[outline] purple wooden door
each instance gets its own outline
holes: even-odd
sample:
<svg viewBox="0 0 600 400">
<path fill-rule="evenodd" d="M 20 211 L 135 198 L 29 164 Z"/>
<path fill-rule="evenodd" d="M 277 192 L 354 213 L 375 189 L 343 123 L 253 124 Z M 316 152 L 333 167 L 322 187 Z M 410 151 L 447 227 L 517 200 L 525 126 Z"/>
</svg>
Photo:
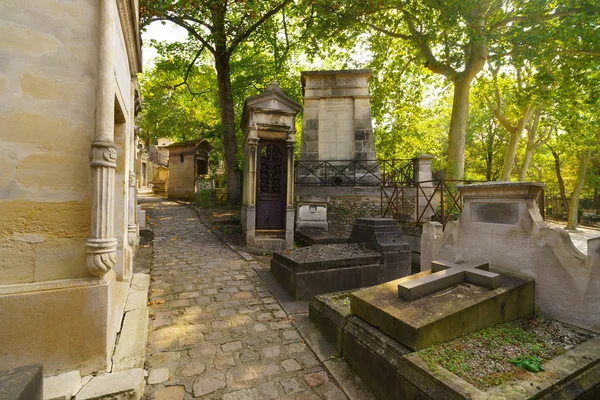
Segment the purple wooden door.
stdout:
<svg viewBox="0 0 600 400">
<path fill-rule="evenodd" d="M 277 142 L 260 140 L 258 150 L 257 193 L 256 220 L 256 229 L 261 230 L 278 230 L 285 229 L 285 208 L 287 181 L 287 152 L 284 144 Z"/>
</svg>

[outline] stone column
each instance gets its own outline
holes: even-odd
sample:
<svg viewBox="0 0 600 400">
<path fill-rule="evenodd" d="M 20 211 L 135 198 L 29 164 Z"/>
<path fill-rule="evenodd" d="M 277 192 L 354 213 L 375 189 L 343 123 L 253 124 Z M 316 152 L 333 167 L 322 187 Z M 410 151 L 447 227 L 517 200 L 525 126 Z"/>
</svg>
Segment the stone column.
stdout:
<svg viewBox="0 0 600 400">
<path fill-rule="evenodd" d="M 137 209 L 137 177 L 135 172 L 136 168 L 137 154 L 137 140 L 135 136 L 134 123 L 132 120 L 132 125 L 129 131 L 129 180 L 128 217 L 128 242 L 134 253 L 139 243 L 139 225 Z M 132 110 L 136 110 L 135 99 L 135 95 L 137 78 L 133 78 L 130 100 L 130 106 Z"/>
<path fill-rule="evenodd" d="M 430 220 L 434 213 L 437 203 L 434 198 L 431 202 L 431 206 L 426 207 L 427 203 L 427 198 L 431 197 L 433 193 L 432 170 L 432 161 L 434 156 L 423 154 L 413 158 L 414 174 L 414 181 L 417 188 L 416 199 L 418 203 L 418 208 L 415 206 L 415 222 L 422 213 L 421 221 Z"/>
<path fill-rule="evenodd" d="M 111 4 L 111 0 L 100 0 L 100 36 L 98 70 L 96 94 L 96 115 L 95 136 L 91 146 L 90 156 L 92 209 L 91 214 L 91 234 L 86 243 L 87 255 L 87 267 L 90 274 L 99 277 L 104 276 L 116 264 L 116 255 L 117 241 L 114 235 L 114 193 L 116 161 L 117 152 L 114 137 L 114 54 L 113 20 Z"/>
<path fill-rule="evenodd" d="M 254 245 L 256 218 L 256 190 L 257 168 L 257 148 L 259 140 L 256 136 L 256 132 L 251 132 L 252 137 L 248 137 L 246 141 L 245 148 L 244 179 L 243 201 L 242 212 L 242 222 L 243 228 L 246 238 L 246 243 L 251 246 Z"/>
<path fill-rule="evenodd" d="M 295 220 L 294 201 L 294 154 L 295 140 L 286 140 L 287 152 L 287 176 L 286 211 L 286 219 L 285 232 L 286 248 L 289 249 L 293 248 L 294 236 L 294 218 Z"/>
</svg>

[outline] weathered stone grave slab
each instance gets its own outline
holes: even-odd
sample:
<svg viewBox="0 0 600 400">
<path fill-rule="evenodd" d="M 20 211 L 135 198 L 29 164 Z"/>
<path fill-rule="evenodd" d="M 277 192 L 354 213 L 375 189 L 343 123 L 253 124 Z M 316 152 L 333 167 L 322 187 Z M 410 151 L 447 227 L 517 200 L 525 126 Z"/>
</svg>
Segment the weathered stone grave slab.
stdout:
<svg viewBox="0 0 600 400">
<path fill-rule="evenodd" d="M 340 244 L 347 243 L 349 239 L 348 237 L 337 235 L 333 233 L 320 229 L 303 229 L 295 231 L 295 242 L 302 246 L 310 246 L 318 244 Z"/>
<path fill-rule="evenodd" d="M 435 369 L 430 369 L 417 352 L 399 342 L 378 328 L 353 315 L 345 299 L 350 295 L 346 292 L 317 295 L 310 304 L 309 317 L 344 359 L 378 398 L 391 400 L 408 398 L 423 399 L 469 399 L 473 400 L 504 399 L 541 399 L 550 398 L 591 400 L 600 397 L 600 337 L 596 336 L 570 349 L 564 354 L 542 363 L 545 371 L 536 374 L 524 371 L 500 385 L 494 386 L 485 390 L 479 389 L 463 379 L 439 366 Z"/>
<path fill-rule="evenodd" d="M 493 272 L 489 272 L 489 264 L 485 263 L 473 263 L 457 264 L 438 260 L 432 263 L 431 274 L 429 275 L 403 282 L 398 285 L 398 294 L 401 299 L 411 301 L 464 282 L 470 283 L 491 289 L 497 289 L 501 284 L 501 275 Z"/>
<path fill-rule="evenodd" d="M 274 252 L 271 264 L 271 271 L 276 278 L 296 300 L 307 300 L 317 294 L 368 286 L 376 284 L 380 282 L 381 271 L 384 267 L 381 253 L 372 250 L 361 244 L 335 244 L 333 245 L 318 245 L 300 248 L 290 251 Z"/>
<path fill-rule="evenodd" d="M 350 241 L 365 243 L 322 245 L 318 245 L 274 253 L 271 263 L 271 272 L 276 278 L 296 300 L 307 300 L 317 294 L 353 289 L 374 285 L 410 274 L 410 250 L 408 245 L 403 239 L 399 225 L 394 220 L 378 218 L 370 219 L 356 219 Z"/>
<path fill-rule="evenodd" d="M 448 223 L 443 231 L 439 223 L 424 223 L 421 245 L 421 271 L 430 270 L 432 260 L 463 260 L 467 262 L 486 261 L 494 271 L 531 277 L 536 280 L 536 308 L 545 316 L 600 333 L 600 254 L 600 239 L 590 239 L 586 255 L 576 248 L 566 230 L 550 228 L 543 220 L 538 209 L 537 199 L 545 184 L 536 182 L 490 182 L 486 183 L 457 186 L 465 203 L 459 220 Z"/>
<path fill-rule="evenodd" d="M 423 272 L 353 292 L 350 296 L 352 313 L 373 326 L 378 327 L 385 333 L 411 349 L 421 349 L 430 345 L 446 341 L 465 333 L 469 333 L 499 323 L 531 315 L 534 311 L 534 280 L 503 274 L 502 285 L 493 290 L 466 283 L 462 283 L 445 290 L 410 301 L 398 297 L 398 285 L 406 285 L 411 281 L 430 276 L 432 271 Z"/>
</svg>

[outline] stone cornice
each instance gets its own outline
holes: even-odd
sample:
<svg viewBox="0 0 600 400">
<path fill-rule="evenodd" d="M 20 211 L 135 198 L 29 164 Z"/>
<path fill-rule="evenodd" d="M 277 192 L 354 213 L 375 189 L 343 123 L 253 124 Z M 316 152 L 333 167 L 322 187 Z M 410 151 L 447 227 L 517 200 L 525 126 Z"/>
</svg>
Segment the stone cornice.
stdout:
<svg viewBox="0 0 600 400">
<path fill-rule="evenodd" d="M 129 67 L 131 76 L 136 76 L 138 72 L 142 72 L 142 62 L 141 43 L 139 27 L 139 13 L 138 0 L 116 0 L 119 17 L 125 41 L 129 64 Z"/>
</svg>

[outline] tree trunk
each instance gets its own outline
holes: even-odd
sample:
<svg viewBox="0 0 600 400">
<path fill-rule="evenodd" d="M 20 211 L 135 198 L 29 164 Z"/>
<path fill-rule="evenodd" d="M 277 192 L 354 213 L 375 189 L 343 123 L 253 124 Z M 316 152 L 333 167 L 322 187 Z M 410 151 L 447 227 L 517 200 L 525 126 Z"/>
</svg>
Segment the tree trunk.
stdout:
<svg viewBox="0 0 600 400">
<path fill-rule="evenodd" d="M 510 139 L 505 156 L 500 180 L 505 181 L 509 181 L 514 163 L 519 141 L 523 131 L 535 108 L 529 105 L 524 111 L 522 116 L 517 125 L 512 130 L 508 129 L 511 136 Z"/>
<path fill-rule="evenodd" d="M 582 190 L 585 183 L 585 177 L 586 173 L 587 165 L 590 155 L 590 151 L 586 149 L 582 151 L 579 157 L 579 161 L 577 181 L 571 199 L 569 207 L 567 226 L 566 229 L 569 230 L 577 230 L 578 220 L 579 201 Z"/>
<path fill-rule="evenodd" d="M 526 176 L 533 153 L 534 149 L 528 146 L 528 147 L 525 154 L 522 168 L 520 172 L 519 179 L 519 181 L 526 181 Z"/>
<path fill-rule="evenodd" d="M 446 171 L 446 175 L 447 179 L 462 179 L 464 176 L 464 159 L 467 123 L 469 108 L 469 96 L 471 79 L 454 80 L 454 93 L 451 119 L 450 124 L 449 136 L 448 159 Z"/>
<path fill-rule="evenodd" d="M 500 181 L 509 181 L 512 170 L 520 136 L 520 133 L 517 133 L 515 129 L 515 131 L 510 132 L 510 138 L 505 155 L 504 160 Z"/>
<path fill-rule="evenodd" d="M 554 158 L 555 168 L 557 179 L 559 186 L 560 193 L 562 206 L 564 207 L 567 213 L 569 213 L 569 205 L 567 201 L 565 189 L 560 167 L 560 161 L 558 153 L 555 152 L 553 148 L 548 145 L 548 146 L 551 151 Z M 554 215 L 558 218 L 558 215 Z"/>
<path fill-rule="evenodd" d="M 494 128 L 492 124 L 490 124 L 490 128 L 488 134 L 486 142 L 486 180 L 491 182 L 492 178 L 493 156 L 493 148 L 495 136 L 495 132 Z"/>
<path fill-rule="evenodd" d="M 234 107 L 231 87 L 230 68 L 229 62 L 230 58 L 226 51 L 217 47 L 215 57 L 215 66 L 217 73 L 219 100 L 222 128 L 222 139 L 223 151 L 226 174 L 228 200 L 229 204 L 235 204 L 239 202 L 241 194 L 240 185 L 240 179 L 236 161 L 237 143 L 235 129 Z"/>
</svg>

